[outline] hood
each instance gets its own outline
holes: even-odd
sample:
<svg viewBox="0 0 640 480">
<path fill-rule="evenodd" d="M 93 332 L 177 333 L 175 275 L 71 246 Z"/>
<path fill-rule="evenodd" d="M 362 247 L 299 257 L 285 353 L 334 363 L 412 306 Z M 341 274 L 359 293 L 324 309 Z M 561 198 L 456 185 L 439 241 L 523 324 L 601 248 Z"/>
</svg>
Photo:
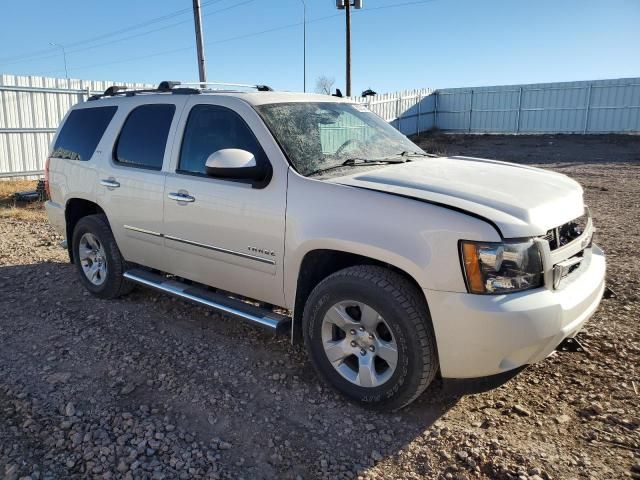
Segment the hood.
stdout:
<svg viewBox="0 0 640 480">
<path fill-rule="evenodd" d="M 361 172 L 328 180 L 335 183 L 395 194 L 444 205 L 483 217 L 496 225 L 504 238 L 526 237 L 543 235 L 549 230 L 578 217 L 584 213 L 583 192 L 579 184 L 565 175 L 537 168 L 504 162 L 466 157 L 433 157 Z"/>
</svg>

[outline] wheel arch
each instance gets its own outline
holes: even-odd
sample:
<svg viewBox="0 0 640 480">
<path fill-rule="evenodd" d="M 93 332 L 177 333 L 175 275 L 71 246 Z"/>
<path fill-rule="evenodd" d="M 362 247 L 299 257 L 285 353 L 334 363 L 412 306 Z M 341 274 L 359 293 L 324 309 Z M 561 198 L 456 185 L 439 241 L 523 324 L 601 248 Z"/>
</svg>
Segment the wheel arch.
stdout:
<svg viewBox="0 0 640 480">
<path fill-rule="evenodd" d="M 73 232 L 79 220 L 85 216 L 97 214 L 105 214 L 105 213 L 101 206 L 93 201 L 78 197 L 67 199 L 65 206 L 65 220 L 66 228 L 67 248 L 70 262 L 74 262 L 73 253 Z"/>
<path fill-rule="evenodd" d="M 294 342 L 301 341 L 302 319 L 305 303 L 312 290 L 323 280 L 332 274 L 345 268 L 358 265 L 373 265 L 386 268 L 397 273 L 409 281 L 416 289 L 423 300 L 426 308 L 428 309 L 428 304 L 422 288 L 414 276 L 402 268 L 383 260 L 343 250 L 323 248 L 318 248 L 306 252 L 299 265 L 293 305 L 292 338 Z"/>
</svg>

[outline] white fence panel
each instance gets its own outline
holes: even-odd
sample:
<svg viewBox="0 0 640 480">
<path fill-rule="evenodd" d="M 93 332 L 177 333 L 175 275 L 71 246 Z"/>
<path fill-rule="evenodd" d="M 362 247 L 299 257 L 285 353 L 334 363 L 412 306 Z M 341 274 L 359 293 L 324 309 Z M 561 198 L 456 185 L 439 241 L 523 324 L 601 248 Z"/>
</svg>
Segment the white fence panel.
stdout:
<svg viewBox="0 0 640 480">
<path fill-rule="evenodd" d="M 433 128 L 434 122 L 433 114 L 434 112 L 434 100 L 432 97 L 433 89 L 426 88 L 422 89 L 409 90 L 366 97 L 350 97 L 354 101 L 365 104 L 372 111 L 377 114 L 400 130 L 404 134 L 415 134 Z"/>
<path fill-rule="evenodd" d="M 70 107 L 79 102 L 85 101 L 89 95 L 102 92 L 111 85 L 124 83 L 107 81 L 91 81 L 31 76 L 0 75 L 0 178 L 28 174 L 41 174 L 43 169 L 50 143 L 59 123 Z M 126 86 L 140 88 L 149 87 L 149 85 L 136 83 L 125 83 Z"/>
<path fill-rule="evenodd" d="M 487 87 L 436 90 L 437 102 L 437 127 L 444 130 L 479 133 L 640 133 L 640 78 L 619 79 Z"/>
<path fill-rule="evenodd" d="M 350 98 L 364 105 L 408 136 L 436 128 L 446 131 L 466 133 L 640 133 L 640 78 L 447 89 L 434 90 L 427 88 L 362 97 Z M 44 77 L 1 75 L 0 80 L 0 177 L 41 173 L 51 140 L 59 122 L 71 106 L 86 99 L 89 95 L 102 92 L 116 82 L 73 80 Z M 323 147 L 330 151 L 340 146 L 346 137 L 344 130 L 355 126 L 322 127 Z M 128 87 L 151 88 L 150 84 L 124 83 Z"/>
</svg>

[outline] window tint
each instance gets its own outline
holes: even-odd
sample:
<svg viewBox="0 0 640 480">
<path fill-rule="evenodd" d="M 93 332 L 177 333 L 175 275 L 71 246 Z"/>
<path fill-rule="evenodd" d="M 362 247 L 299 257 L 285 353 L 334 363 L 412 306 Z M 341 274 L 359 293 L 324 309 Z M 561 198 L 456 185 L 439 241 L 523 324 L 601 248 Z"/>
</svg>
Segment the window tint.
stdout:
<svg viewBox="0 0 640 480">
<path fill-rule="evenodd" d="M 119 163 L 130 166 L 160 170 L 162 166 L 168 135 L 176 106 L 168 104 L 152 104 L 137 107 L 130 113 L 123 126 L 117 143 L 114 159 Z"/>
<path fill-rule="evenodd" d="M 92 156 L 110 121 L 113 117 L 117 109 L 114 105 L 108 107 L 86 108 L 72 111 L 67 118 L 56 140 L 51 157 L 60 158 L 85 161 L 89 160 Z"/>
<path fill-rule="evenodd" d="M 178 170 L 183 172 L 205 174 L 205 164 L 208 157 L 213 153 L 221 149 L 231 148 L 247 150 L 255 156 L 257 165 L 266 165 L 268 161 L 266 155 L 249 127 L 238 114 L 228 108 L 211 105 L 196 105 L 190 112 L 184 134 Z"/>
</svg>

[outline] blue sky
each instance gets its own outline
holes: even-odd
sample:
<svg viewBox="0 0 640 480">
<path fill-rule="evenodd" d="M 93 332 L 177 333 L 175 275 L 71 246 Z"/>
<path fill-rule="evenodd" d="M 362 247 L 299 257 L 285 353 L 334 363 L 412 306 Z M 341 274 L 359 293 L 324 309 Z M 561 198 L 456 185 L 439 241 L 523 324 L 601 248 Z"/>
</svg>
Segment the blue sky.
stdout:
<svg viewBox="0 0 640 480">
<path fill-rule="evenodd" d="M 353 13 L 353 93 L 370 87 L 379 92 L 424 87 L 436 88 L 612 78 L 640 76 L 640 0 L 364 0 L 364 9 Z M 70 78 L 150 82 L 166 79 L 197 80 L 197 70 L 191 0 L 126 1 L 66 0 L 51 1 L 33 0 L 3 3 L 0 36 L 0 73 L 64 76 L 63 59 L 59 48 L 49 46 L 49 41 L 66 45 Z M 248 83 L 265 83 L 282 90 L 302 90 L 302 0 L 202 0 L 208 79 Z M 335 78 L 337 87 L 344 88 L 344 15 L 335 8 L 335 0 L 307 0 L 307 88 L 312 90 L 319 74 Z"/>
</svg>

